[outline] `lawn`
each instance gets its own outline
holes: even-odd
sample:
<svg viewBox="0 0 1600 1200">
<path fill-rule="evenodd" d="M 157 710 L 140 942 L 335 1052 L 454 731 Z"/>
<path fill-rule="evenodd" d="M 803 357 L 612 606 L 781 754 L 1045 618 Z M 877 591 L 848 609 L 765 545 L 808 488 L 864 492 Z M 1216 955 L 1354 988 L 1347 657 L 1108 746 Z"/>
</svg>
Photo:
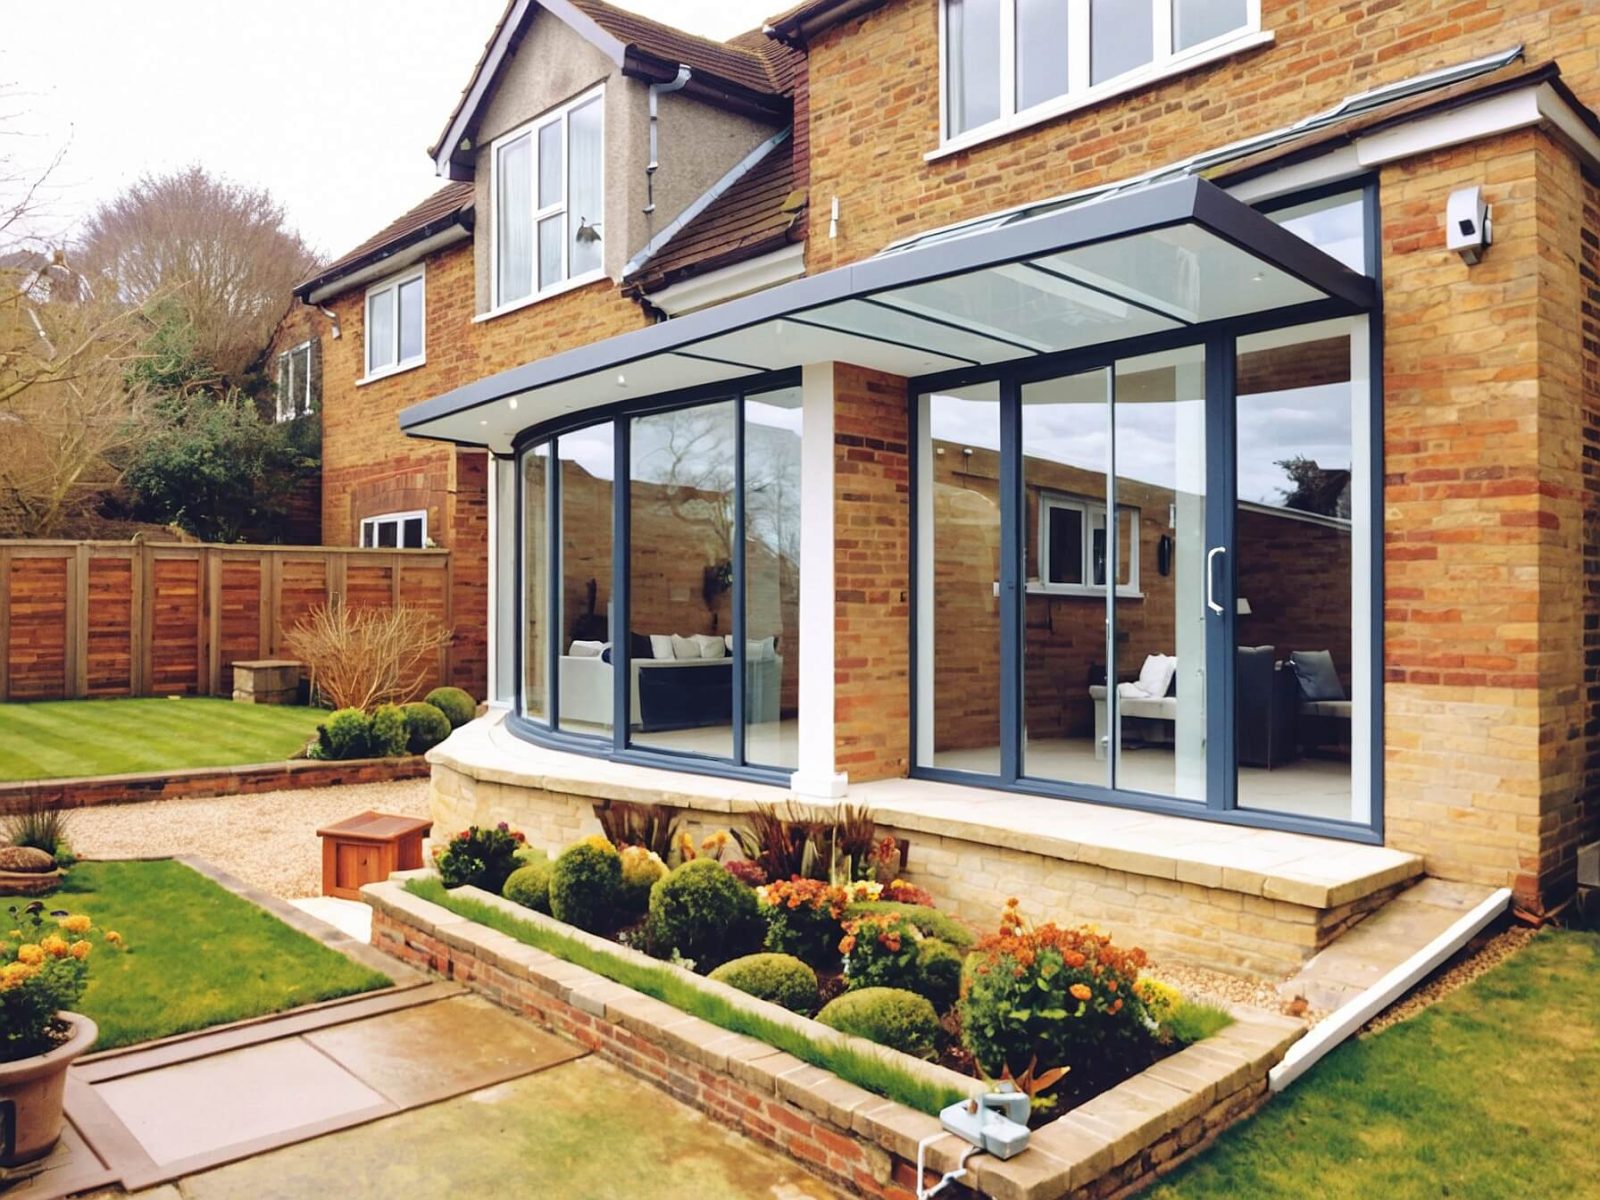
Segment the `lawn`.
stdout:
<svg viewBox="0 0 1600 1200">
<path fill-rule="evenodd" d="M 63 887 L 47 901 L 52 907 L 89 915 L 101 930 L 121 933 L 126 951 L 97 944 L 90 957 L 90 984 L 78 1008 L 99 1023 L 98 1051 L 279 1011 L 389 985 L 390 980 L 291 928 L 263 909 L 225 889 L 181 863 L 165 860 L 144 862 L 85 862 L 73 867 Z"/>
<path fill-rule="evenodd" d="M 22 780 L 161 771 L 279 761 L 292 757 L 307 743 L 326 711 L 307 707 L 240 704 L 212 698 L 137 698 L 0 704 L 0 782 Z"/>
<path fill-rule="evenodd" d="M 1314 1196 L 1321 1200 L 1419 1200 L 1445 1196 L 1460 1200 L 1593 1195 L 1600 1144 L 1594 1090 L 1600 1075 L 1600 935 L 1546 930 L 1509 960 L 1415 1017 L 1370 1038 L 1345 1044 L 1254 1119 L 1224 1135 L 1212 1149 L 1149 1193 L 1150 1200 L 1273 1200 Z"/>
</svg>

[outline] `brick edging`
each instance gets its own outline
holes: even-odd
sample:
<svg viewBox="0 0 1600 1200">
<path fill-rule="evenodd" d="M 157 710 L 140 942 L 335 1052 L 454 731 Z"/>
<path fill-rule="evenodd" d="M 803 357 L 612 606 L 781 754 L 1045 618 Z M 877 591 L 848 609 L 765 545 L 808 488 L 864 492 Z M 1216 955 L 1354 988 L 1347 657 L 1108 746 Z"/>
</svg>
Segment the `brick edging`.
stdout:
<svg viewBox="0 0 1600 1200">
<path fill-rule="evenodd" d="M 429 775 L 429 766 L 422 755 L 397 758 L 361 759 L 338 761 L 298 760 L 227 767 L 187 769 L 177 771 L 0 783 L 0 815 L 22 812 L 35 803 L 53 809 L 183 798 L 202 798 L 423 778 Z"/>
<path fill-rule="evenodd" d="M 373 912 L 373 944 L 389 954 L 467 985 L 503 1006 L 547 1025 L 713 1117 L 861 1196 L 914 1200 L 916 1143 L 940 1128 L 937 1119 L 875 1095 L 748 1036 L 732 1033 L 421 899 L 393 880 L 362 889 Z M 977 1194 L 1004 1200 L 1100 1200 L 1136 1190 L 1202 1149 L 1224 1128 L 1256 1110 L 1268 1097 L 1267 1073 L 1305 1030 L 1299 1022 L 1249 1009 L 1234 1009 L 1235 1023 L 1201 1044 L 1190 1046 L 1035 1131 L 1029 1150 L 1007 1162 L 979 1155 L 969 1161 L 967 1181 Z M 932 1146 L 927 1160 L 933 1172 L 950 1170 L 963 1143 L 947 1136 Z M 474 899 L 499 899 L 472 889 Z"/>
</svg>

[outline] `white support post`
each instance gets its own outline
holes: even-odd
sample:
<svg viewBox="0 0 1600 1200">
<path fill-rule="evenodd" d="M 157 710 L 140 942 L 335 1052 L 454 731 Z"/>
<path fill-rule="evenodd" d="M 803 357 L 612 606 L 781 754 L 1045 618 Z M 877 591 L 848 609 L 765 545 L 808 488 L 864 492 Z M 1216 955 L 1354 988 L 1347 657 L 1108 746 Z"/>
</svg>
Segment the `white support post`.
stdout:
<svg viewBox="0 0 1600 1200">
<path fill-rule="evenodd" d="M 847 776 L 835 770 L 835 675 L 834 365 L 829 362 L 804 366 L 802 373 L 801 530 L 799 619 L 803 652 L 799 666 L 799 768 L 791 777 L 791 790 L 801 799 L 834 800 L 846 794 Z"/>
<path fill-rule="evenodd" d="M 487 540 L 488 557 L 487 590 L 489 610 L 487 617 L 488 701 L 492 707 L 508 709 L 514 701 L 516 672 L 514 627 L 516 564 L 515 529 L 515 461 L 492 454 L 489 459 Z"/>
</svg>

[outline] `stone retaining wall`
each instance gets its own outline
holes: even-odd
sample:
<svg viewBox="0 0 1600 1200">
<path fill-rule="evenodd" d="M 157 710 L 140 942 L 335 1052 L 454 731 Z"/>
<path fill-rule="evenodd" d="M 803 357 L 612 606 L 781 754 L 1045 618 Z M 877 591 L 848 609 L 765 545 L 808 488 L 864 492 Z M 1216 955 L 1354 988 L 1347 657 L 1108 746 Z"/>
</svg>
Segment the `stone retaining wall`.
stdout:
<svg viewBox="0 0 1600 1200">
<path fill-rule="evenodd" d="M 733 1128 L 796 1159 L 826 1179 L 857 1195 L 905 1200 L 913 1198 L 918 1140 L 939 1131 L 937 1119 L 881 1098 L 755 1039 L 733 1034 L 414 896 L 393 880 L 362 889 L 373 911 L 373 942 L 378 949 L 472 987 L 502 1005 L 548 1025 Z M 1267 1099 L 1267 1074 L 1304 1030 L 1299 1022 L 1249 1009 L 1237 1009 L 1235 1024 L 1202 1043 L 1191 1046 L 1035 1131 L 1028 1151 L 1004 1163 L 981 1153 L 968 1162 L 970 1188 L 952 1187 L 942 1195 L 982 1195 L 1004 1200 L 1103 1200 L 1165 1173 Z M 938 1174 L 951 1168 L 964 1143 L 946 1135 L 930 1148 L 929 1167 Z M 800 1018 L 742 995 L 738 1001 L 786 1021 Z M 486 903 L 507 904 L 474 888 L 463 893 Z"/>
<path fill-rule="evenodd" d="M 422 778 L 429 774 L 428 764 L 422 756 L 338 761 L 295 760 L 264 764 L 0 784 L 0 815 L 23 812 L 36 803 L 52 809 L 147 801 L 213 797 Z"/>
</svg>

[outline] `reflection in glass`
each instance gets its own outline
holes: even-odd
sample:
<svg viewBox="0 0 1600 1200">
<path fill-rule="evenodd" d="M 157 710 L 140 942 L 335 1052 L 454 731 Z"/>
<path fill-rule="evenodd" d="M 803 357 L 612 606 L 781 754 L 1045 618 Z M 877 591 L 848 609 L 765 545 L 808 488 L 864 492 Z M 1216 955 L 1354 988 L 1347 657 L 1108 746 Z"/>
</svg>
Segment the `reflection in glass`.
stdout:
<svg viewBox="0 0 1600 1200">
<path fill-rule="evenodd" d="M 1000 114 L 1000 0 L 946 0 L 947 33 L 946 55 L 948 132 L 953 135 L 997 119 Z"/>
<path fill-rule="evenodd" d="M 1205 799 L 1205 568 L 1204 347 L 1191 348 L 1121 361 L 1116 366 L 1114 407 L 1116 492 L 1119 514 L 1115 665 L 1117 729 L 1115 787 L 1192 800 Z M 1107 722 L 1097 704 L 1097 730 Z"/>
<path fill-rule="evenodd" d="M 1248 19 L 1247 0 L 1172 0 L 1173 51 L 1182 51 L 1228 33 L 1243 29 Z"/>
<path fill-rule="evenodd" d="M 522 647 L 524 674 L 522 692 L 523 715 L 535 721 L 548 722 L 548 627 L 549 615 L 548 573 L 550 548 L 549 525 L 550 500 L 548 486 L 549 445 L 541 444 L 529 449 L 522 458 L 522 495 L 524 542 L 522 557 L 523 612 Z"/>
<path fill-rule="evenodd" d="M 1025 385 L 1021 390 L 1024 506 L 1023 521 L 1023 577 L 1026 583 L 1023 641 L 1023 773 L 1033 778 L 1109 786 L 1109 734 L 1105 726 L 1106 684 L 1107 473 L 1109 466 L 1109 371 L 1098 370 Z"/>
<path fill-rule="evenodd" d="M 1365 522 L 1355 431 L 1366 389 L 1353 386 L 1351 324 L 1335 322 L 1240 339 L 1237 370 L 1236 647 L 1236 742 L 1239 806 L 1336 819 L 1366 819 L 1353 813 L 1351 768 L 1354 731 L 1367 682 L 1366 656 L 1356 635 L 1365 584 L 1354 577 L 1356 522 Z"/>
<path fill-rule="evenodd" d="M 596 735 L 608 734 L 613 724 L 612 668 L 609 656 L 613 553 L 612 522 L 614 459 L 614 426 L 609 422 L 561 436 L 556 443 L 560 470 L 561 588 L 558 598 L 561 648 L 557 721 L 564 731 Z"/>
<path fill-rule="evenodd" d="M 802 647 L 799 640 L 801 483 L 801 389 L 793 388 L 748 396 L 745 402 L 744 548 L 745 564 L 745 759 L 752 764 L 798 769 L 798 672 Z"/>
<path fill-rule="evenodd" d="M 1066 93 L 1068 89 L 1068 34 L 1069 6 L 1057 0 L 1016 0 L 1016 108 L 1020 111 Z"/>
<path fill-rule="evenodd" d="M 1153 6 L 1149 0 L 1090 0 L 1091 83 L 1098 84 L 1147 64 L 1153 59 Z"/>
<path fill-rule="evenodd" d="M 728 758 L 732 756 L 732 659 L 733 539 L 736 535 L 736 405 L 729 401 L 633 418 L 631 433 L 629 578 L 632 742 L 637 745 Z"/>
<path fill-rule="evenodd" d="M 999 468 L 1000 422 L 999 387 L 993 383 L 921 397 L 918 497 L 919 627 L 922 631 L 918 663 L 918 760 L 921 765 L 998 775 L 1000 771 L 1000 606 L 998 596 L 1001 544 Z"/>
<path fill-rule="evenodd" d="M 1314 245 L 1351 269 L 1364 274 L 1367 270 L 1367 246 L 1364 196 L 1361 192 L 1349 192 L 1322 198 L 1267 213 L 1270 219 Z"/>
</svg>

